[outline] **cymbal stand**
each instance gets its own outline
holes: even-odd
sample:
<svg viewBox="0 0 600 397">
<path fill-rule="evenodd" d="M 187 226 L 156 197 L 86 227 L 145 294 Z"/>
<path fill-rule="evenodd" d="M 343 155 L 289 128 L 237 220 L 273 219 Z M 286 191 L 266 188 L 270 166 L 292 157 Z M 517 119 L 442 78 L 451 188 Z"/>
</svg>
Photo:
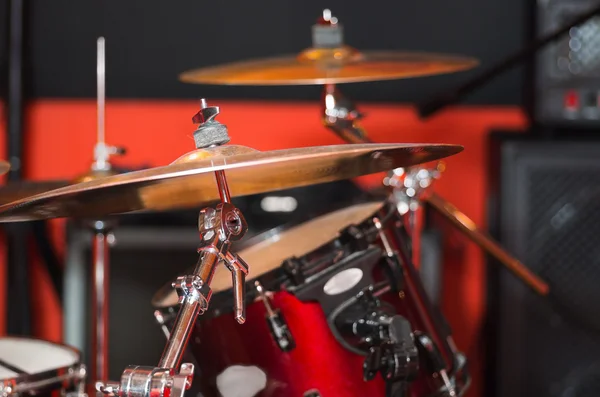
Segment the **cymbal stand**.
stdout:
<svg viewBox="0 0 600 397">
<path fill-rule="evenodd" d="M 438 164 L 432 169 L 419 166 L 393 170 L 383 182 L 393 189 L 391 198 L 397 203 L 400 213 L 408 216 L 412 239 L 412 244 L 418 246 L 419 239 L 418 226 L 418 213 L 421 201 L 425 201 L 451 221 L 452 225 L 456 227 L 480 247 L 496 259 L 512 272 L 537 294 L 545 297 L 549 292 L 549 286 L 521 263 L 507 253 L 490 237 L 478 230 L 473 221 L 442 197 L 429 191 L 433 181 L 441 175 L 441 169 Z M 360 123 L 363 116 L 352 102 L 341 94 L 338 88 L 331 84 L 325 84 L 322 99 L 322 120 L 325 126 L 349 143 L 373 143 Z M 333 17 L 330 10 L 324 10 L 323 15 L 313 27 L 313 46 L 316 51 L 344 47 L 343 30 L 337 18 Z M 415 263 L 420 262 L 414 257 Z"/>
<path fill-rule="evenodd" d="M 222 262 L 232 274 L 235 319 L 241 324 L 245 322 L 245 278 L 248 272 L 248 265 L 238 256 L 230 250 L 231 243 L 242 238 L 247 231 L 247 224 L 240 210 L 232 204 L 226 177 L 224 171 L 215 171 L 215 178 L 221 201 L 215 208 L 205 208 L 200 211 L 198 224 L 201 240 L 198 263 L 191 275 L 181 276 L 172 284 L 179 296 L 180 307 L 173 327 L 169 335 L 167 343 L 157 367 L 128 366 L 123 373 L 120 382 L 99 382 L 95 385 L 98 391 L 110 396 L 129 397 L 161 397 L 165 396 L 182 397 L 185 391 L 191 387 L 194 370 L 193 364 L 181 362 L 196 319 L 208 309 L 212 293 L 210 286 L 217 265 Z M 227 128 L 214 119 L 219 113 L 219 107 L 208 107 L 204 98 L 201 103 L 202 108 L 193 120 L 201 123 L 194 135 L 197 149 L 220 145 L 229 142 Z"/>
<path fill-rule="evenodd" d="M 109 246 L 114 237 L 111 232 L 115 225 L 114 221 L 102 220 L 94 220 L 86 223 L 92 232 L 93 290 L 92 331 L 92 345 L 90 351 L 92 371 L 92 381 L 107 379 L 109 372 L 109 303 Z M 97 41 L 97 141 L 94 151 L 94 161 L 89 172 L 77 178 L 76 182 L 89 181 L 115 174 L 110 163 L 110 156 L 115 155 L 121 155 L 125 153 L 125 149 L 118 147 L 110 146 L 105 143 L 105 39 L 101 36 Z"/>
</svg>

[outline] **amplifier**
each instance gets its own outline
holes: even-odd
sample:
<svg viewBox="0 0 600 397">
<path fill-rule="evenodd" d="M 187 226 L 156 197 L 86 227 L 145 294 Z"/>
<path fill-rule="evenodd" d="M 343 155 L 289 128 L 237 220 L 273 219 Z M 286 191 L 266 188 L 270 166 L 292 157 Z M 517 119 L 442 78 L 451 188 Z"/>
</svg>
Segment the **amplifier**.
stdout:
<svg viewBox="0 0 600 397">
<path fill-rule="evenodd" d="M 578 126 L 587 128 L 600 126 L 600 15 L 572 29 L 560 39 L 544 47 L 538 54 L 533 63 L 533 77 L 530 81 L 532 100 L 531 118 L 536 124 L 547 125 L 562 125 L 572 127 Z M 537 0 L 532 17 L 534 35 L 538 37 L 553 31 L 569 23 L 576 17 L 597 5 L 598 1 L 582 0 Z"/>
</svg>

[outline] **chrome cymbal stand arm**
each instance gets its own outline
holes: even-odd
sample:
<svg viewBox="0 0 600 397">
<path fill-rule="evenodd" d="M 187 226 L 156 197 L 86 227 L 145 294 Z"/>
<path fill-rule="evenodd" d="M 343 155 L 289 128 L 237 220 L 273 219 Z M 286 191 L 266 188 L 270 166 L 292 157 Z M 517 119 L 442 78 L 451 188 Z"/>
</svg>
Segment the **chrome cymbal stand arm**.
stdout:
<svg viewBox="0 0 600 397">
<path fill-rule="evenodd" d="M 224 171 L 215 171 L 216 182 L 222 202 L 214 208 L 205 208 L 200 211 L 198 224 L 201 240 L 198 263 L 191 275 L 181 276 L 172 284 L 177 291 L 181 305 L 161 358 L 157 367 L 129 366 L 123 373 L 120 383 L 112 382 L 96 384 L 97 390 L 107 395 L 123 397 L 164 397 L 167 393 L 174 397 L 182 397 L 185 391 L 191 387 L 194 370 L 194 366 L 188 363 L 180 364 L 197 317 L 208 309 L 212 293 L 210 286 L 217 265 L 222 262 L 231 272 L 234 294 L 234 311 L 236 320 L 241 324 L 245 322 L 245 278 L 248 272 L 248 265 L 238 256 L 230 251 L 231 243 L 242 238 L 247 231 L 247 224 L 240 210 L 230 203 L 230 195 Z M 220 113 L 218 107 L 208 107 L 202 99 L 202 109 L 193 119 L 201 124 L 194 136 L 198 148 L 223 144 L 229 141 L 226 127 L 213 119 Z"/>
<path fill-rule="evenodd" d="M 364 116 L 350 100 L 346 98 L 334 84 L 325 84 L 322 96 L 322 120 L 325 126 L 334 132 L 345 141 L 349 143 L 372 143 L 365 130 L 359 122 Z"/>
<path fill-rule="evenodd" d="M 236 320 L 240 323 L 245 322 L 244 289 L 244 282 L 248 269 L 244 261 L 229 251 L 231 242 L 240 238 L 247 232 L 247 226 L 241 212 L 230 203 L 221 203 L 215 209 L 205 208 L 200 212 L 199 221 L 199 229 L 202 240 L 202 245 L 199 249 L 200 259 L 192 275 L 179 277 L 173 286 L 177 289 L 181 306 L 168 342 L 159 363 L 160 368 L 174 368 L 179 365 L 193 326 L 197 316 L 207 310 L 212 294 L 210 286 L 214 273 L 219 262 L 224 262 L 232 274 L 235 300 L 234 305 Z"/>
<path fill-rule="evenodd" d="M 97 380 L 106 379 L 108 376 L 108 347 L 109 325 L 109 307 L 108 303 L 109 293 L 109 238 L 111 237 L 110 226 L 106 222 L 100 221 L 94 221 L 92 227 L 93 236 L 92 241 L 93 271 L 93 286 L 94 304 L 92 320 L 92 331 L 93 335 L 91 352 L 93 353 L 91 359 L 94 362 L 92 379 Z"/>
</svg>

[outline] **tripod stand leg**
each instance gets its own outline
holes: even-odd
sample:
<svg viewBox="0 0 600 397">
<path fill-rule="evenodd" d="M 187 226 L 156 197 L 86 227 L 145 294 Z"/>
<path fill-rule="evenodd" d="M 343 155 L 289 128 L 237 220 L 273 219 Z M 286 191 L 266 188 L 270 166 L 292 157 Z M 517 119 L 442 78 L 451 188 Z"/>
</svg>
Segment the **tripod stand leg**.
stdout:
<svg viewBox="0 0 600 397">
<path fill-rule="evenodd" d="M 93 325 L 93 336 L 91 353 L 91 359 L 93 363 L 92 381 L 108 379 L 108 350 L 109 328 L 109 308 L 108 304 L 109 296 L 109 255 L 108 232 L 104 227 L 104 222 L 95 222 L 92 247 L 93 261 L 93 290 L 94 294 Z"/>
</svg>

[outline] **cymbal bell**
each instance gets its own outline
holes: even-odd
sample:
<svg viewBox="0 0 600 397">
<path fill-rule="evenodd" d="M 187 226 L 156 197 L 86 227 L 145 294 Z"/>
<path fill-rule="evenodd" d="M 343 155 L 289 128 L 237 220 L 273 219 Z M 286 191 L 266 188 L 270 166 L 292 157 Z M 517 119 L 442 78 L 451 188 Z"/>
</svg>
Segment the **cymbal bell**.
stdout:
<svg viewBox="0 0 600 397">
<path fill-rule="evenodd" d="M 415 52 L 374 51 L 360 52 L 348 46 L 334 49 L 324 49 L 310 48 L 300 54 L 263 59 L 238 62 L 187 71 L 179 75 L 180 82 L 188 83 L 222 85 L 242 85 L 257 86 L 280 85 L 319 85 L 378 81 L 419 77 L 461 71 L 475 67 L 479 63 L 474 58 Z"/>
<path fill-rule="evenodd" d="M 256 194 L 322 183 L 405 167 L 440 159 L 461 152 L 463 147 L 456 145 L 386 144 L 351 144 L 290 149 L 262 152 L 245 146 L 227 145 L 195 150 L 181 157 L 170 165 L 151 169 L 110 176 L 68 186 L 23 199 L 0 206 L 0 222 L 23 221 L 65 217 L 101 219 L 109 215 L 140 211 L 163 211 L 208 204 L 219 199 L 214 171 L 224 171 L 232 197 Z"/>
</svg>

